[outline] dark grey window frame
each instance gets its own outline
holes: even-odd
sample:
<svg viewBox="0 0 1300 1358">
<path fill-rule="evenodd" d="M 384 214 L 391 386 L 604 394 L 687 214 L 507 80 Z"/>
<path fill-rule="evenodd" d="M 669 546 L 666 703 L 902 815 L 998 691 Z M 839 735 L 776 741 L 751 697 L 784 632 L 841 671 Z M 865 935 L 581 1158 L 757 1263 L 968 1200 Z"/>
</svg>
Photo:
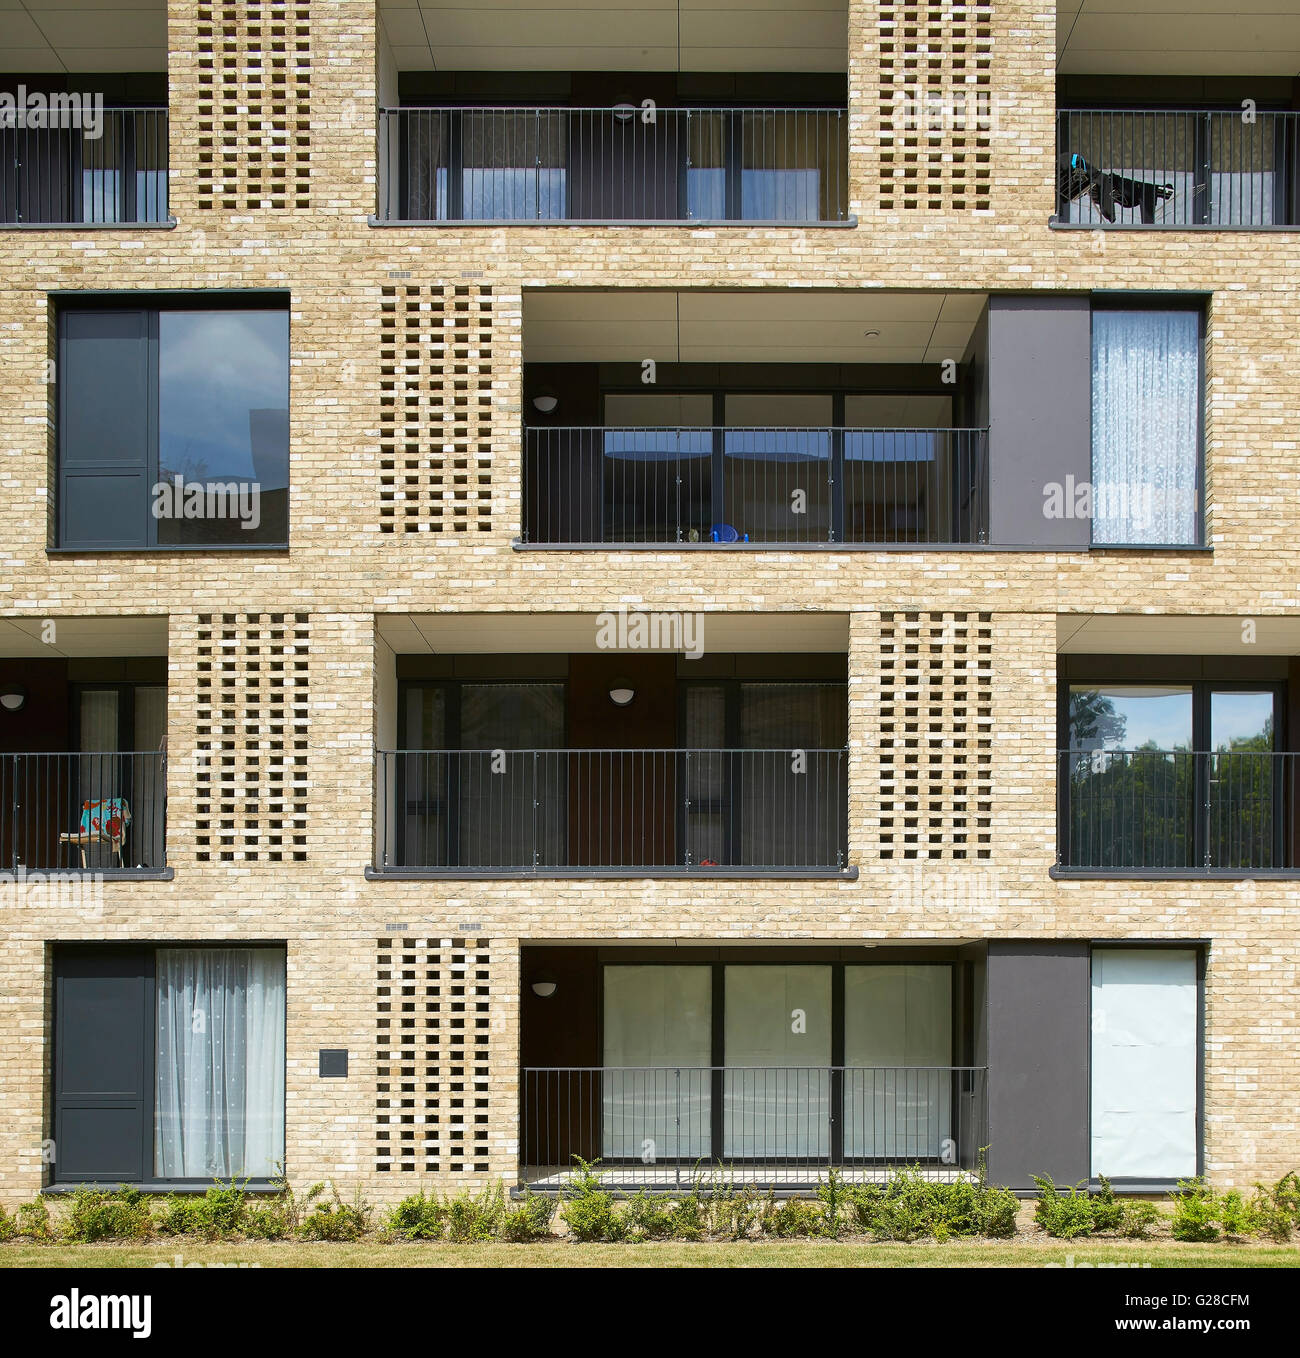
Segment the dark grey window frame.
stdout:
<svg viewBox="0 0 1300 1358">
<path fill-rule="evenodd" d="M 1098 542 L 1092 537 L 1090 524 L 1088 551 L 1093 552 L 1115 550 L 1198 550 L 1206 547 L 1206 442 L 1205 438 L 1206 390 L 1206 349 L 1210 298 L 1207 294 L 1094 292 L 1091 299 L 1091 315 L 1099 311 L 1138 311 L 1195 312 L 1198 317 L 1197 374 L 1198 389 L 1196 467 L 1197 489 L 1197 508 L 1196 541 L 1191 543 Z M 1090 459 L 1089 478 L 1095 489 L 1095 468 L 1093 464 L 1092 389 L 1095 376 L 1092 366 L 1093 321 L 1090 315 L 1089 364 L 1088 378 L 1090 427 L 1089 432 Z"/>
<path fill-rule="evenodd" d="M 54 983 L 51 1008 L 48 1056 L 51 1071 L 46 1116 L 56 1154 L 51 1175 L 41 1191 L 51 1193 L 69 1192 L 95 1183 L 114 1188 L 123 1180 L 82 1174 L 71 1178 L 59 1174 L 57 1151 L 60 1134 L 61 1081 L 60 1076 L 61 1041 L 60 1012 L 63 1005 L 60 966 L 71 959 L 136 958 L 147 963 L 147 975 L 142 975 L 145 998 L 141 1050 L 144 1103 L 139 1179 L 124 1182 L 141 1189 L 174 1189 L 180 1192 L 204 1192 L 214 1181 L 206 1178 L 162 1178 L 144 1171 L 153 1164 L 156 1105 L 155 1061 L 156 1057 L 156 954 L 166 948 L 209 949 L 249 948 L 280 951 L 286 962 L 285 1114 L 287 1128 L 288 1048 L 287 940 L 229 940 L 217 942 L 180 939 L 141 941 L 123 944 L 64 942 L 52 944 L 48 963 Z M 240 1185 L 253 1192 L 280 1192 L 278 1181 L 254 1179 Z"/>
<path fill-rule="evenodd" d="M 56 534 L 54 543 L 46 549 L 48 554 L 76 554 L 110 552 L 185 553 L 250 553 L 287 551 L 290 545 L 289 502 L 292 483 L 291 473 L 286 488 L 286 537 L 280 542 L 197 544 L 158 543 L 157 522 L 150 511 L 151 488 L 159 481 L 159 317 L 163 311 L 282 310 L 290 317 L 289 357 L 292 351 L 292 320 L 289 295 L 284 292 L 211 292 L 174 294 L 145 294 L 128 302 L 128 294 L 62 294 L 53 299 L 56 309 Z M 146 354 L 144 427 L 146 431 L 146 450 L 137 470 L 128 473 L 120 463 L 82 463 L 70 469 L 65 462 L 64 437 L 69 421 L 69 402 L 76 399 L 63 375 L 69 371 L 65 319 L 70 315 L 94 312 L 144 317 Z M 101 540 L 69 541 L 67 482 L 79 476 L 136 476 L 143 468 L 144 498 L 139 510 L 144 529 L 143 541 L 106 536 Z M 289 406 L 292 410 L 292 369 L 290 365 Z M 286 469 L 291 469 L 291 448 L 286 450 Z"/>
</svg>

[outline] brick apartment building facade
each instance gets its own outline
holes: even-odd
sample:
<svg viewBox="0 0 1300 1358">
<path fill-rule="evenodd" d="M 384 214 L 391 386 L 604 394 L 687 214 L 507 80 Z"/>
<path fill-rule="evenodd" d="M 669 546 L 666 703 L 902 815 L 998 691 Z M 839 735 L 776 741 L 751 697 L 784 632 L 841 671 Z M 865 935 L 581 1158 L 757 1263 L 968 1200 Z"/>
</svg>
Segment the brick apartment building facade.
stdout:
<svg viewBox="0 0 1300 1358">
<path fill-rule="evenodd" d="M 1193 1174 L 1236 1187 L 1292 1169 L 1300 1112 L 1300 550 L 1300 233 L 1300 20 L 1284 11 L 1183 15 L 1176 51 L 1159 7 L 869 1 L 608 6 L 191 0 L 71 9 L 36 2 L 0 9 L 9 126 L 0 118 L 0 920 L 0 1196 L 94 1181 L 201 1185 L 216 1177 L 330 1179 L 389 1201 L 424 1185 L 558 1185 L 575 1155 L 600 1159 L 615 1182 L 673 1184 L 707 1161 L 763 1183 L 807 1187 L 823 1167 L 971 1169 L 986 1145 L 992 1178 L 1025 1189 L 1034 1173 L 1155 1192 Z M 99 133 L 31 121 L 31 92 L 103 94 Z"/>
</svg>

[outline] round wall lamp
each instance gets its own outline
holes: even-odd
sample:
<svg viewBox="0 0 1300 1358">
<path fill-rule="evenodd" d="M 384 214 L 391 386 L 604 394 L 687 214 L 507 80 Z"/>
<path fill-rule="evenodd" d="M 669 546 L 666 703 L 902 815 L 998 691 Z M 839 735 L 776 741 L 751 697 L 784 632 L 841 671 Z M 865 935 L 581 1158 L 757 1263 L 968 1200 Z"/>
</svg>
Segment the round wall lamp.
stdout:
<svg viewBox="0 0 1300 1358">
<path fill-rule="evenodd" d="M 621 102 L 614 105 L 612 110 L 616 119 L 621 122 L 626 122 L 632 118 L 637 111 L 637 106 L 630 102 Z"/>
<path fill-rule="evenodd" d="M 556 993 L 557 983 L 554 977 L 548 973 L 543 972 L 536 975 L 532 981 L 530 987 L 533 993 L 540 998 L 550 998 Z"/>
<path fill-rule="evenodd" d="M 555 411 L 558 405 L 558 399 L 556 395 L 547 391 L 543 391 L 533 397 L 532 402 L 535 409 L 543 414 L 549 414 Z"/>
<path fill-rule="evenodd" d="M 14 683 L 0 688 L 0 708 L 10 712 L 18 712 L 26 705 L 27 691 L 23 685 Z"/>
<path fill-rule="evenodd" d="M 636 695 L 636 691 L 630 680 L 620 676 L 613 681 L 609 689 L 609 696 L 612 703 L 618 707 L 626 707 L 632 703 Z"/>
</svg>

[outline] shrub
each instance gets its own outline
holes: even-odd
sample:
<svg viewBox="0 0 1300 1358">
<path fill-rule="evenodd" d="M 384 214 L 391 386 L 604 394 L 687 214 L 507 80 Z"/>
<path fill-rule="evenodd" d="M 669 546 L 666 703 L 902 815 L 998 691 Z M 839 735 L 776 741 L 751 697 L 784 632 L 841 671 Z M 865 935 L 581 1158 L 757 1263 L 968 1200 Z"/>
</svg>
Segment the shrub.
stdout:
<svg viewBox="0 0 1300 1358">
<path fill-rule="evenodd" d="M 151 1234 L 153 1226 L 148 1200 L 139 1191 L 123 1186 L 116 1192 L 80 1188 L 73 1194 L 62 1232 L 65 1239 L 73 1243 L 91 1243 L 102 1240 L 142 1240 Z"/>
<path fill-rule="evenodd" d="M 948 1233 L 936 1194 L 938 1186 L 927 1181 L 918 1166 L 896 1172 L 889 1178 L 875 1213 L 874 1233 L 881 1239 L 908 1242 L 927 1235 L 945 1239 Z"/>
<path fill-rule="evenodd" d="M 761 1225 L 763 1232 L 782 1238 L 807 1238 L 823 1235 L 826 1231 L 826 1223 L 822 1205 L 807 1199 L 791 1197 L 764 1215 Z"/>
<path fill-rule="evenodd" d="M 626 1218 L 617 1211 L 612 1195 L 602 1189 L 594 1165 L 575 1156 L 578 1170 L 569 1187 L 569 1194 L 564 1203 L 562 1215 L 575 1239 L 581 1242 L 616 1242 L 626 1238 L 628 1229 Z"/>
<path fill-rule="evenodd" d="M 496 1232 L 503 1212 L 502 1188 L 498 1185 L 484 1189 L 479 1195 L 463 1194 L 446 1202 L 444 1208 L 448 1240 L 458 1243 L 485 1241 L 491 1239 Z"/>
<path fill-rule="evenodd" d="M 500 1234 L 507 1241 L 523 1243 L 548 1238 L 556 1206 L 554 1199 L 544 1195 L 536 1195 L 525 1191 L 520 1198 L 503 1209 L 500 1222 Z"/>
<path fill-rule="evenodd" d="M 1007 1187 L 981 1184 L 976 1205 L 976 1217 L 979 1235 L 994 1238 L 1010 1238 L 1016 1234 L 1020 1204 L 1015 1194 Z"/>
<path fill-rule="evenodd" d="M 643 1189 L 627 1202 L 625 1220 L 629 1238 L 641 1240 L 665 1239 L 672 1235 L 674 1226 L 674 1213 L 670 1199 L 663 1195 L 654 1195 Z"/>
<path fill-rule="evenodd" d="M 748 1238 L 761 1228 L 761 1222 L 772 1201 L 770 1194 L 765 1198 L 750 1184 L 738 1190 L 731 1183 L 713 1189 L 706 1205 L 706 1217 L 710 1234 L 733 1240 Z"/>
<path fill-rule="evenodd" d="M 368 1232 L 373 1206 L 364 1201 L 358 1188 L 351 1203 L 343 1201 L 336 1187 L 331 1185 L 332 1201 L 316 1201 L 312 1209 L 302 1220 L 297 1232 L 303 1239 L 329 1241 L 356 1241 Z M 318 1198 L 324 1185 L 315 1185 L 309 1196 L 309 1201 Z"/>
<path fill-rule="evenodd" d="M 238 1234 L 246 1228 L 249 1211 L 246 1193 L 243 1187 L 232 1181 L 227 1186 L 217 1182 L 201 1197 L 171 1194 L 164 1200 L 157 1228 L 165 1234 L 197 1234 L 211 1240 L 226 1238 Z"/>
<path fill-rule="evenodd" d="M 1281 1243 L 1289 1242 L 1293 1230 L 1300 1226 L 1300 1177 L 1293 1171 L 1270 1187 L 1257 1183 L 1251 1205 L 1251 1209 L 1258 1231 Z"/>
<path fill-rule="evenodd" d="M 855 1231 L 865 1234 L 874 1232 L 883 1194 L 881 1187 L 875 1184 L 860 1184 L 852 1187 L 848 1194 L 848 1218 Z"/>
<path fill-rule="evenodd" d="M 1185 1180 L 1178 1183 L 1178 1192 L 1173 1195 L 1174 1211 L 1171 1223 L 1171 1234 L 1174 1239 L 1191 1242 L 1208 1242 L 1218 1238 L 1219 1230 L 1217 1222 L 1218 1207 L 1215 1201 L 1213 1192 L 1202 1180 Z"/>
<path fill-rule="evenodd" d="M 1257 1228 L 1257 1222 L 1251 1204 L 1246 1202 L 1240 1190 L 1230 1190 L 1218 1202 L 1216 1216 L 1226 1238 L 1230 1240 L 1239 1240 L 1253 1234 Z"/>
<path fill-rule="evenodd" d="M 1111 1183 L 1105 1176 L 1099 1176 L 1100 1190 L 1091 1199 L 1093 1223 L 1092 1228 L 1094 1232 L 1118 1230 L 1123 1220 L 1123 1205 L 1115 1196 Z"/>
<path fill-rule="evenodd" d="M 1131 1239 L 1145 1239 L 1159 1220 L 1161 1215 L 1155 1204 L 1150 1201 L 1127 1201 L 1121 1205 L 1121 1218 L 1118 1228 L 1121 1235 Z"/>
<path fill-rule="evenodd" d="M 16 1219 L 8 1213 L 4 1207 L 0 1204 L 0 1241 L 9 1241 L 18 1233 L 18 1227 Z"/>
<path fill-rule="evenodd" d="M 16 1215 L 17 1234 L 35 1240 L 50 1240 L 53 1234 L 48 1206 L 43 1197 L 38 1196 L 32 1202 L 20 1205 Z"/>
<path fill-rule="evenodd" d="M 158 1230 L 164 1235 L 186 1235 L 199 1233 L 198 1198 L 172 1193 L 163 1200 L 157 1223 Z"/>
<path fill-rule="evenodd" d="M 441 1238 L 444 1229 L 446 1212 L 436 1192 L 427 1195 L 422 1191 L 406 1197 L 388 1212 L 384 1221 L 384 1230 L 390 1236 L 405 1240 L 424 1240 Z"/>
<path fill-rule="evenodd" d="M 822 1206 L 824 1222 L 824 1234 L 835 1239 L 841 1234 L 845 1213 L 849 1203 L 850 1191 L 839 1171 L 830 1167 L 825 1183 L 819 1182 L 816 1195 Z"/>
<path fill-rule="evenodd" d="M 1067 1195 L 1062 1195 L 1050 1176 L 1032 1176 L 1039 1190 L 1034 1220 L 1050 1237 L 1070 1239 L 1089 1234 L 1094 1230 L 1093 1208 L 1084 1183 L 1073 1186 Z"/>
<path fill-rule="evenodd" d="M 674 1201 L 669 1209 L 670 1232 L 673 1239 L 686 1241 L 696 1241 L 702 1239 L 708 1230 L 705 1207 L 697 1185 L 691 1192 Z"/>
</svg>

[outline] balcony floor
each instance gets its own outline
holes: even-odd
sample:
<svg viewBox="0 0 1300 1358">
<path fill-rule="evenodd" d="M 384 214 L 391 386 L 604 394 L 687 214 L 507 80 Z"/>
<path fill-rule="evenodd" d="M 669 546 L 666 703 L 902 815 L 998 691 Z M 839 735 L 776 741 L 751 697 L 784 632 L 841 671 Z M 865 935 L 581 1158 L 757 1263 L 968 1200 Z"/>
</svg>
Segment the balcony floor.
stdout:
<svg viewBox="0 0 1300 1358">
<path fill-rule="evenodd" d="M 781 1190 L 814 1189 L 826 1180 L 828 1165 L 746 1164 L 696 1168 L 691 1164 L 664 1163 L 647 1165 L 596 1166 L 603 1188 L 614 1192 L 635 1191 L 646 1188 L 668 1191 L 688 1188 L 698 1176 L 705 1191 L 729 1186 Z M 575 1167 L 555 1165 L 527 1165 L 520 1168 L 519 1184 L 537 1192 L 560 1192 L 571 1186 L 577 1173 Z M 901 1166 L 880 1164 L 835 1166 L 846 1184 L 886 1184 Z M 920 1167 L 927 1180 L 943 1183 L 975 1179 L 973 1173 L 960 1167 L 930 1163 Z"/>
</svg>

